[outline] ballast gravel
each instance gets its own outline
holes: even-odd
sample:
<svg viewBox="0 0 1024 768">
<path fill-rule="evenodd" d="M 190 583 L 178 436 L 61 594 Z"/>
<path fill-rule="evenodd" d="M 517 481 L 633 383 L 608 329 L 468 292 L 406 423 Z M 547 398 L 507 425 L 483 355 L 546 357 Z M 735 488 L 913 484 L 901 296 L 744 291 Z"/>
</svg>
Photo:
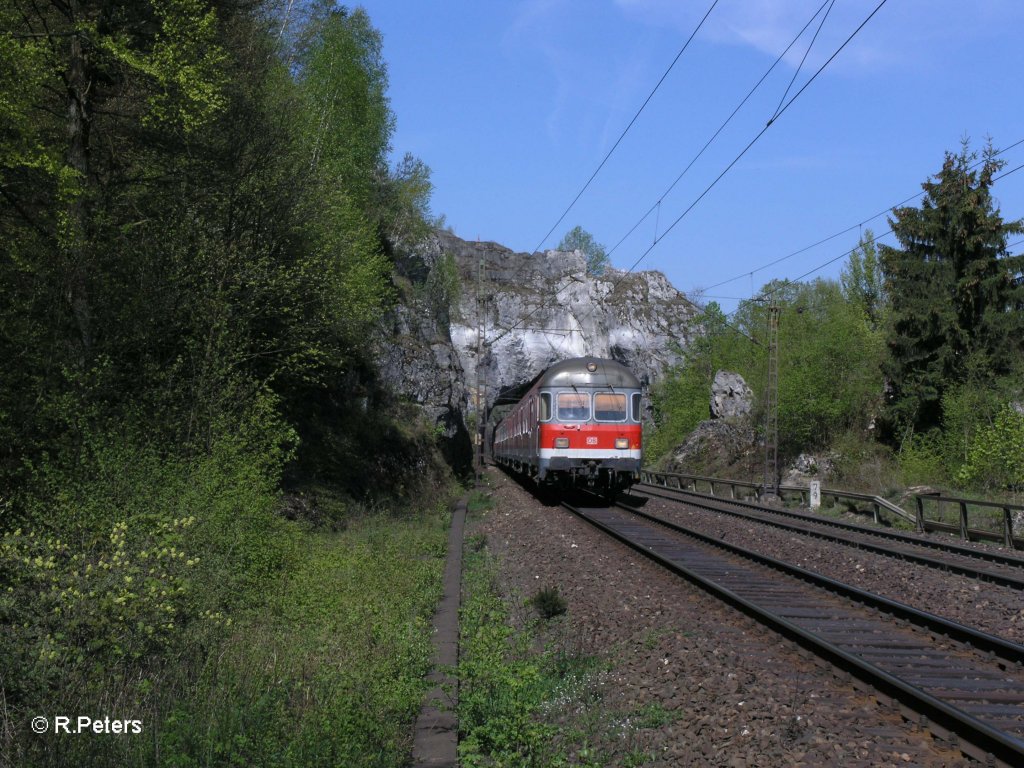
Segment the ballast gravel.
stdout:
<svg viewBox="0 0 1024 768">
<path fill-rule="evenodd" d="M 835 579 L 1018 643 L 1024 642 L 1024 601 L 1019 590 L 986 582 L 840 544 L 816 539 L 755 521 L 742 519 L 659 498 L 648 498 L 643 511 L 702 533 Z"/>
<path fill-rule="evenodd" d="M 517 607 L 541 588 L 557 587 L 568 603 L 562 638 L 573 650 L 599 657 L 607 665 L 599 680 L 602 715 L 609 725 L 597 746 L 609 765 L 694 766 L 967 766 L 963 757 L 910 725 L 870 693 L 860 691 L 774 633 L 618 543 L 556 505 L 542 503 L 510 477 L 492 467 L 488 472 L 493 508 L 472 523 L 467 534 L 482 534 L 498 563 L 503 588 Z"/>
</svg>

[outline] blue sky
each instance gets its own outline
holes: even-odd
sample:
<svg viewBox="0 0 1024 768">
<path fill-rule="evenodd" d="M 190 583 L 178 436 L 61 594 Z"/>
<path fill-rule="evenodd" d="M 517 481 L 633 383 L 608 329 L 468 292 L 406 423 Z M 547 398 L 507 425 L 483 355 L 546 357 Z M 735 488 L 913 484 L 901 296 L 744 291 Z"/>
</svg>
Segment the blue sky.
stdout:
<svg viewBox="0 0 1024 768">
<path fill-rule="evenodd" d="M 636 268 L 662 270 L 678 288 L 688 292 L 740 275 L 744 277 L 706 292 L 711 296 L 747 297 L 769 279 L 799 276 L 857 244 L 858 229 L 750 276 L 760 266 L 864 220 L 920 190 L 920 183 L 941 168 L 944 150 L 957 150 L 964 135 L 979 149 L 988 135 L 999 148 L 1024 139 L 1024 102 L 1022 98 L 1024 3 L 1017 0 L 890 0 L 722 180 L 667 236 L 664 232 L 763 127 L 781 99 L 812 36 L 816 22 L 735 119 L 638 230 L 611 254 L 614 266 L 629 269 L 654 241 L 656 224 L 661 240 Z M 393 141 L 396 156 L 410 151 L 433 168 L 433 207 L 465 239 L 493 240 L 521 252 L 535 249 L 627 125 L 710 5 L 711 0 L 498 0 L 407 2 L 368 0 L 362 4 L 383 36 L 397 129 Z M 822 0 L 722 0 L 589 189 L 542 247 L 553 248 L 564 233 L 578 223 L 611 249 L 669 186 L 821 4 Z M 789 93 L 797 91 L 877 4 L 878 0 L 837 0 Z M 1024 169 L 995 184 L 995 193 L 1006 218 L 1024 217 Z M 1024 163 L 1024 144 L 1006 153 L 1007 171 Z M 889 228 L 884 216 L 867 223 L 877 234 Z M 842 260 L 816 274 L 837 277 Z M 722 297 L 720 304 L 730 310 L 737 301 Z"/>
</svg>

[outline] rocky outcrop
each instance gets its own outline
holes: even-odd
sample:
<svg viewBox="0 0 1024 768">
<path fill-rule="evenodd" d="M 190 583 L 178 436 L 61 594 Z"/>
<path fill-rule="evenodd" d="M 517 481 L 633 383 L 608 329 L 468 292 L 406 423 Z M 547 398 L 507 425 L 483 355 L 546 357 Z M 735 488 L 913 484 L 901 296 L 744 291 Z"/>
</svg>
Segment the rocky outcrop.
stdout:
<svg viewBox="0 0 1024 768">
<path fill-rule="evenodd" d="M 682 352 L 696 332 L 695 318 L 699 311 L 658 272 L 628 273 L 610 268 L 600 276 L 587 275 L 584 255 L 580 252 L 517 253 L 496 243 L 470 243 L 446 232 L 438 232 L 424 250 L 428 263 L 450 253 L 458 269 L 463 290 L 451 323 L 451 337 L 474 402 L 477 386 L 488 403 L 493 403 L 498 394 L 522 385 L 557 360 L 588 355 L 612 358 L 628 366 L 640 379 L 654 382 L 669 366 L 680 362 Z"/>
<path fill-rule="evenodd" d="M 753 392 L 740 374 L 719 369 L 715 375 L 711 388 L 710 407 L 711 418 L 700 423 L 673 452 L 665 464 L 666 470 L 712 476 L 741 478 L 752 477 L 760 466 L 763 448 L 759 442 L 751 417 L 754 399 Z"/>
<path fill-rule="evenodd" d="M 672 453 L 664 466 L 667 471 L 727 478 L 738 478 L 755 477 L 761 466 L 763 450 L 752 425 L 745 419 L 728 420 L 714 419 L 701 422 Z"/>
<path fill-rule="evenodd" d="M 716 373 L 712 384 L 710 410 L 712 419 L 733 418 L 743 417 L 750 414 L 753 404 L 753 392 L 740 374 L 719 369 Z"/>
<path fill-rule="evenodd" d="M 445 231 L 436 231 L 415 252 L 396 257 L 396 281 L 403 297 L 380 334 L 377 357 L 380 373 L 395 393 L 420 405 L 428 417 L 438 424 L 450 456 L 470 456 L 467 423 L 474 420 L 478 402 L 490 408 L 501 395 L 511 393 L 557 360 L 588 355 L 612 358 L 628 366 L 640 379 L 654 383 L 669 366 L 680 362 L 683 350 L 698 331 L 698 310 L 658 272 L 628 273 L 610 268 L 602 276 L 588 276 L 582 252 L 517 253 L 493 242 L 467 242 Z"/>
<path fill-rule="evenodd" d="M 393 393 L 420 406 L 426 418 L 437 427 L 439 443 L 447 462 L 460 473 L 468 471 L 472 461 L 472 452 L 464 411 L 467 395 L 461 368 L 445 324 L 422 298 L 409 295 L 405 303 L 400 303 L 389 313 L 386 326 L 379 335 L 376 353 L 377 368 L 382 379 Z"/>
<path fill-rule="evenodd" d="M 780 484 L 785 485 L 807 486 L 811 480 L 818 480 L 825 483 L 835 474 L 835 461 L 838 457 L 834 454 L 816 455 L 801 453 L 783 472 Z"/>
</svg>

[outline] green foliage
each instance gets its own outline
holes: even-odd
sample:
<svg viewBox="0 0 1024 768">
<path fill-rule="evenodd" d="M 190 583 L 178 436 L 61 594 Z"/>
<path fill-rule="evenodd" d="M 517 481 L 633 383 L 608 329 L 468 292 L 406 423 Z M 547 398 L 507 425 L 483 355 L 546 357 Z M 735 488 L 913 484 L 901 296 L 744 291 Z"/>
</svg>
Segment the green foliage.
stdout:
<svg viewBox="0 0 1024 768">
<path fill-rule="evenodd" d="M 867 319 L 870 329 L 875 330 L 884 324 L 884 316 L 887 299 L 878 251 L 873 232 L 868 228 L 861 237 L 857 247 L 850 254 L 847 266 L 843 269 L 840 279 L 843 293 L 847 301 L 860 307 Z"/>
<path fill-rule="evenodd" d="M 566 599 L 561 594 L 556 586 L 540 588 L 530 599 L 530 601 L 537 613 L 541 618 L 547 620 L 565 614 L 568 607 Z"/>
<path fill-rule="evenodd" d="M 467 553 L 464 563 L 465 597 L 460 613 L 459 714 L 460 739 L 459 754 L 462 765 L 544 766 L 551 764 L 550 742 L 557 729 L 552 725 L 543 723 L 538 716 L 544 693 L 543 673 L 539 661 L 531 657 L 524 636 L 515 634 L 507 623 L 508 619 L 501 597 L 493 587 L 493 572 L 487 564 L 485 553 Z"/>
<path fill-rule="evenodd" d="M 214 764 L 294 766 L 323 765 L 368 766 L 400 766 L 408 759 L 408 733 L 425 691 L 431 651 L 430 615 L 438 598 L 445 553 L 443 516 L 435 509 L 418 518 L 401 520 L 372 516 L 355 521 L 343 535 L 318 534 L 308 539 L 304 550 L 262 608 L 240 622 L 217 656 L 204 669 L 195 695 L 177 704 L 159 730 L 162 764 L 182 767 Z"/>
<path fill-rule="evenodd" d="M 228 633 L 252 617 L 303 553 L 309 533 L 278 515 L 281 477 L 315 476 L 362 497 L 374 486 L 401 497 L 444 482 L 431 432 L 386 397 L 369 362 L 373 337 L 391 302 L 389 240 L 412 241 L 427 229 L 430 169 L 409 156 L 392 171 L 386 165 L 394 119 L 387 101 L 381 39 L 363 11 L 334 11 L 321 4 L 298 36 L 304 43 L 293 58 L 269 24 L 266 5 L 199 0 L 127 3 L 14 1 L 0 8 L 0 264 L 0 357 L 12 364 L 0 366 L 0 489 L 0 737 L 14 764 L 155 764 L 157 740 L 22 740 L 26 720 L 62 701 L 70 712 L 110 711 L 111 701 L 145 722 L 148 734 L 161 733 L 163 715 L 202 711 L 203 695 L 224 705 L 213 741 L 202 742 L 190 718 L 170 727 L 161 760 L 184 765 L 234 760 L 246 764 L 293 753 L 292 764 L 352 764 L 346 744 L 322 738 L 321 723 L 347 724 L 338 733 L 359 733 L 386 765 L 402 762 L 399 732 L 419 691 L 425 633 L 418 618 L 434 594 L 419 566 L 406 568 L 415 595 L 383 619 L 370 603 L 393 587 L 363 578 L 363 603 L 338 625 L 388 656 L 380 674 L 394 685 L 366 699 L 367 680 L 321 675 L 322 710 L 308 698 L 310 669 L 326 667 L 310 646 L 290 670 L 292 687 L 277 691 L 272 669 L 248 676 L 247 659 L 292 648 L 314 617 L 285 611 L 293 596 L 272 605 L 285 618 L 264 649 Z M 306 724 L 298 737 L 281 718 L 265 731 L 234 729 L 278 716 L 299 700 Z M 368 702 L 378 708 L 379 720 L 358 708 Z M 302 561 L 322 576 L 328 565 Z M 235 667 L 218 667 L 221 652 Z"/>
<path fill-rule="evenodd" d="M 925 433 L 918 433 L 903 444 L 899 452 L 899 462 L 905 485 L 925 484 L 940 487 L 948 482 L 949 475 L 944 455 L 943 434 L 936 429 Z"/>
<path fill-rule="evenodd" d="M 462 284 L 456 260 L 451 253 L 445 252 L 438 259 L 431 269 L 423 286 L 424 299 L 431 308 L 435 316 L 446 325 L 452 319 L 457 319 L 457 311 L 462 291 Z"/>
<path fill-rule="evenodd" d="M 981 426 L 969 444 L 966 458 L 957 476 L 958 481 L 988 492 L 1009 489 L 1018 491 L 1024 488 L 1024 414 L 1016 407 L 1005 405 L 997 414 L 992 424 Z"/>
<path fill-rule="evenodd" d="M 782 455 L 793 455 L 809 448 L 821 447 L 850 428 L 866 430 L 867 417 L 883 386 L 878 366 L 882 355 L 881 336 L 872 330 L 860 306 L 847 300 L 835 282 L 819 280 L 805 285 L 768 284 L 761 292 L 773 291 L 782 308 L 779 321 L 779 436 Z M 766 311 L 762 304 L 743 305 L 730 324 L 715 303 L 711 303 L 705 310 L 704 333 L 684 351 L 684 363 L 669 374 L 651 390 L 657 430 L 646 443 L 650 458 L 662 457 L 709 415 L 710 388 L 716 372 L 723 369 L 740 373 L 756 394 L 763 392 L 766 357 L 765 345 Z M 755 424 L 764 414 L 755 398 Z"/>
<path fill-rule="evenodd" d="M 237 611 L 255 602 L 294 558 L 297 530 L 275 514 L 276 498 L 262 454 L 254 454 L 242 435 L 221 438 L 208 456 L 170 456 L 136 439 L 109 432 L 90 437 L 76 466 L 46 462 L 32 468 L 32 481 L 23 499 L 25 523 L 0 537 L 0 572 L 5 589 L 0 596 L 0 618 L 11 630 L 0 635 L 0 677 L 4 682 L 6 728 L 48 708 L 59 699 L 71 711 L 98 711 L 115 699 L 150 727 L 173 699 L 182 695 L 182 684 L 194 670 L 189 664 L 167 667 L 166 660 L 182 656 L 200 662 L 208 648 L 227 632 Z M 112 744 L 72 738 L 68 741 L 17 741 L 14 748 L 31 764 L 122 762 L 112 756 L 146 748 L 144 744 Z"/>
<path fill-rule="evenodd" d="M 885 419 L 890 433 L 899 439 L 906 434 L 942 426 L 942 399 L 947 390 L 965 382 L 972 371 L 983 370 L 991 376 L 1005 375 L 1024 353 L 1024 288 L 1016 279 L 1024 267 L 1024 257 L 1007 254 L 1007 237 L 1024 231 L 1024 221 L 1004 222 L 990 193 L 994 175 L 1004 165 L 987 146 L 981 170 L 971 170 L 976 154 L 968 151 L 966 143 L 958 155 L 947 153 L 943 167 L 934 179 L 923 183 L 925 194 L 920 208 L 896 208 L 892 227 L 902 248 L 881 247 L 882 262 L 891 308 L 887 334 L 889 357 L 883 368 L 892 388 Z"/>
<path fill-rule="evenodd" d="M 469 546 L 464 550 L 463 601 L 460 616 L 459 706 L 458 710 L 460 734 L 459 755 L 462 766 L 503 766 L 602 765 L 614 763 L 589 746 L 599 733 L 603 735 L 611 725 L 609 714 L 600 707 L 600 696 L 592 680 L 596 667 L 594 659 L 575 652 L 565 639 L 552 641 L 542 653 L 532 651 L 539 641 L 533 630 L 516 631 L 511 628 L 509 612 L 496 582 L 496 570 L 485 548 Z"/>
<path fill-rule="evenodd" d="M 611 263 L 604 246 L 596 241 L 592 235 L 578 225 L 565 234 L 557 247 L 559 251 L 572 251 L 579 250 L 584 254 L 586 261 L 586 271 L 588 275 L 597 276 L 603 275 Z"/>
<path fill-rule="evenodd" d="M 711 302 L 704 309 L 703 333 L 683 351 L 684 362 L 655 384 L 651 393 L 656 429 L 652 435 L 645 437 L 645 449 L 651 460 L 663 456 L 682 441 L 699 423 L 710 417 L 710 388 L 716 372 L 723 369 L 742 373 L 751 387 L 756 389 L 760 367 L 757 348 L 748 337 L 749 332 L 743 324 L 749 322 L 751 318 L 739 318 L 739 326 L 731 325 L 717 303 Z"/>
<path fill-rule="evenodd" d="M 864 430 L 882 390 L 882 379 L 879 367 L 883 352 L 880 335 L 872 331 L 859 306 L 846 300 L 834 281 L 818 281 L 798 288 L 784 307 L 780 319 L 779 431 L 781 451 L 792 456 L 809 446 L 821 448 L 850 428 Z"/>
<path fill-rule="evenodd" d="M 382 55 L 382 39 L 363 9 L 352 11 L 333 10 L 313 24 L 309 41 L 300 62 L 300 84 L 304 106 L 302 118 L 307 161 L 314 169 L 320 170 L 348 193 L 358 208 L 368 211 L 373 197 L 376 176 L 385 160 L 394 126 L 394 117 L 389 108 L 386 96 L 387 70 Z"/>
</svg>

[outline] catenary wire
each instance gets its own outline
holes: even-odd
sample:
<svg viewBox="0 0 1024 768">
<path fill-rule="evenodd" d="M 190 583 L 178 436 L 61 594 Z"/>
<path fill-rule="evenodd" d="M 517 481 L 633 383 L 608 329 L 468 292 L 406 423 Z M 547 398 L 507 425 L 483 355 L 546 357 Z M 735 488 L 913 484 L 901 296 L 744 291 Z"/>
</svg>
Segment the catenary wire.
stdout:
<svg viewBox="0 0 1024 768">
<path fill-rule="evenodd" d="M 780 63 L 825 7 L 832 0 L 825 0 L 813 15 L 766 71 L 698 152 L 659 197 L 657 201 L 643 214 L 626 234 L 607 252 L 608 257 L 617 250 L 656 209 L 660 211 L 660 207 L 665 197 L 672 191 L 739 112 L 742 108 Z"/>
<path fill-rule="evenodd" d="M 722 281 L 703 287 L 705 291 L 717 288 L 747 277 L 826 243 L 863 226 L 871 221 L 889 213 L 895 208 L 901 207 L 923 196 L 926 192 L 923 190 L 866 218 L 857 223 L 798 250 Z M 1024 143 L 1024 137 L 994 153 L 991 157 L 997 157 Z M 979 160 L 969 167 L 971 169 L 975 168 L 985 162 L 984 158 Z"/>
<path fill-rule="evenodd" d="M 631 274 L 664 237 L 668 235 L 719 182 L 806 90 L 889 0 L 881 0 L 870 13 L 818 69 L 785 104 L 772 116 L 758 133 L 715 179 L 669 226 L 634 262 L 631 266 L 620 275 L 613 284 L 612 291 L 630 274 Z M 490 342 L 492 345 L 520 325 L 525 322 L 543 306 L 543 302 Z M 555 290 L 555 298 L 564 289 L 567 285 Z"/>
<path fill-rule="evenodd" d="M 766 124 L 729 164 L 679 216 L 674 220 L 660 237 L 638 257 L 626 272 L 618 279 L 621 280 L 638 266 L 665 236 L 675 228 L 761 138 L 767 131 L 807 89 L 836 57 L 852 40 L 889 0 L 881 0 L 874 9 L 804 84 Z"/>
<path fill-rule="evenodd" d="M 583 186 L 531 253 L 538 252 L 554 231 L 562 222 L 602 169 L 628 132 L 632 127 L 688 47 L 711 13 L 718 4 L 719 0 L 713 0 L 709 8 L 659 80 L 603 159 Z"/>
</svg>

